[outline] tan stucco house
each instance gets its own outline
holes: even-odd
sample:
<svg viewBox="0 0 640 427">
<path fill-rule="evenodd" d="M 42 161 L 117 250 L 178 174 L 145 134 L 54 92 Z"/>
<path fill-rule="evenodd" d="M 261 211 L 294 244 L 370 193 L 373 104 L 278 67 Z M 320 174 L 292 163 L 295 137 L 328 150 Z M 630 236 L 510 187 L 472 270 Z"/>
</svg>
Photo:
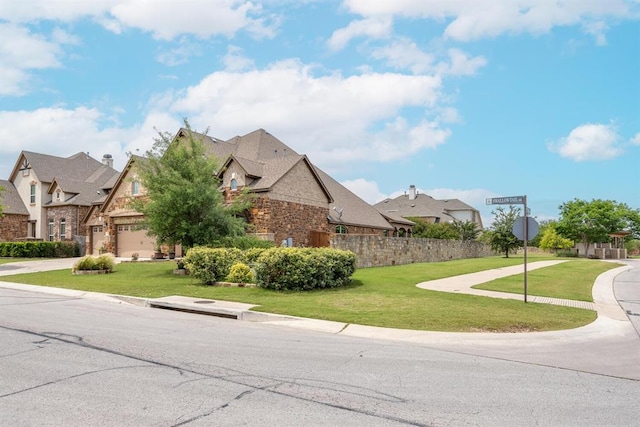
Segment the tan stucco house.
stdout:
<svg viewBox="0 0 640 427">
<path fill-rule="evenodd" d="M 82 152 L 65 158 L 22 150 L 8 180 L 1 185 L 7 190 L 4 194 L 9 203 L 8 217 L 0 219 L 0 240 L 10 240 L 29 239 L 53 241 L 71 240 L 76 236 L 85 236 L 85 228 L 82 221 L 94 200 L 102 197 L 110 191 L 119 174 L 113 167 L 112 157 L 106 154 L 101 162 Z M 9 228 L 6 223 L 20 223 Z"/>
</svg>

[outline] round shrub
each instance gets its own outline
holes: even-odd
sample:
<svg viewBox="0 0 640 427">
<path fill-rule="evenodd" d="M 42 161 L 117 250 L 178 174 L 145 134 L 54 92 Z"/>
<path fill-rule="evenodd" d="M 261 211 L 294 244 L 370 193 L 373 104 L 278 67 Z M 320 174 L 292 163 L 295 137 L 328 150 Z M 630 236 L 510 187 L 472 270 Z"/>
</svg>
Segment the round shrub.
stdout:
<svg viewBox="0 0 640 427">
<path fill-rule="evenodd" d="M 356 257 L 352 252 L 326 248 L 274 248 L 264 251 L 258 258 L 256 266 L 257 283 L 260 287 L 277 290 L 308 290 L 320 288 L 328 288 L 342 286 L 349 283 L 351 275 L 355 272 Z"/>
<path fill-rule="evenodd" d="M 226 279 L 228 282 L 241 283 L 254 283 L 254 275 L 250 267 L 243 263 L 238 262 L 232 265 L 229 273 Z"/>
<path fill-rule="evenodd" d="M 212 284 L 218 281 L 224 280 L 229 274 L 231 266 L 237 262 L 244 262 L 243 252 L 236 248 L 218 248 L 194 247 L 189 250 L 183 259 L 185 266 L 193 276 L 200 280 L 204 284 Z"/>
</svg>

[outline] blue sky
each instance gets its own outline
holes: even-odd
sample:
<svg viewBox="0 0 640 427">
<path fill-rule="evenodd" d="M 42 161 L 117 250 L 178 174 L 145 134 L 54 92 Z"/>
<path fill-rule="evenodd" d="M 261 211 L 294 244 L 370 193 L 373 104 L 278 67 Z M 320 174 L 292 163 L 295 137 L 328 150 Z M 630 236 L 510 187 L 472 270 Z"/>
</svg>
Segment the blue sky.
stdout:
<svg viewBox="0 0 640 427">
<path fill-rule="evenodd" d="M 558 205 L 571 199 L 611 199 L 640 209 L 640 0 L 503 1 L 499 0 L 352 0 L 334 1 L 272 0 L 247 2 L 231 0 L 112 0 L 90 1 L 46 0 L 0 0 L 0 178 L 7 179 L 21 149 L 66 157 L 83 150 L 99 160 L 105 152 L 113 155 L 117 170 L 125 166 L 127 152 L 141 153 L 150 147 L 157 130 L 175 133 L 186 117 L 194 128 L 223 140 L 263 128 L 299 152 L 370 203 L 404 193 L 412 183 L 419 191 L 440 199 L 457 198 L 479 209 L 487 226 L 493 216 L 485 198 L 526 194 L 531 214 L 541 220 L 558 218 Z"/>
</svg>

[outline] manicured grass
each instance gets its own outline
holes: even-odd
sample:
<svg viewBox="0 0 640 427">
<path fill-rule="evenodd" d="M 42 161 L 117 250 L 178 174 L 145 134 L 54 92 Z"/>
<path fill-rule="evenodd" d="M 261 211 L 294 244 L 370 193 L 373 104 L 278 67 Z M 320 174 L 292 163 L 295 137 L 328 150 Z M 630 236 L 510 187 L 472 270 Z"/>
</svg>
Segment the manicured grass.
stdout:
<svg viewBox="0 0 640 427">
<path fill-rule="evenodd" d="M 529 271 L 527 275 L 527 295 L 533 295 L 593 302 L 592 286 L 597 276 L 608 270 L 622 266 L 622 264 L 586 259 L 574 259 L 552 266 Z M 524 294 L 524 274 L 519 274 L 498 279 L 474 286 L 472 288 L 520 294 Z"/>
<path fill-rule="evenodd" d="M 172 275 L 175 262 L 150 262 L 124 263 L 117 265 L 113 274 L 94 276 L 74 276 L 67 270 L 10 276 L 5 276 L 1 280 L 90 291 L 150 298 L 175 295 L 243 302 L 259 305 L 254 310 L 304 317 L 394 328 L 440 331 L 488 331 L 507 332 L 569 329 L 585 325 L 596 319 L 596 313 L 592 311 L 544 304 L 525 304 L 520 301 L 430 291 L 417 288 L 416 284 L 423 281 L 523 263 L 521 257 L 516 256 L 509 258 L 495 257 L 379 268 L 360 269 L 355 273 L 351 285 L 342 288 L 307 292 L 277 292 L 254 288 L 220 288 L 200 285 L 193 277 Z M 591 289 L 593 279 L 583 279 L 581 286 Z M 557 259 L 554 257 L 539 257 L 535 259 Z"/>
</svg>

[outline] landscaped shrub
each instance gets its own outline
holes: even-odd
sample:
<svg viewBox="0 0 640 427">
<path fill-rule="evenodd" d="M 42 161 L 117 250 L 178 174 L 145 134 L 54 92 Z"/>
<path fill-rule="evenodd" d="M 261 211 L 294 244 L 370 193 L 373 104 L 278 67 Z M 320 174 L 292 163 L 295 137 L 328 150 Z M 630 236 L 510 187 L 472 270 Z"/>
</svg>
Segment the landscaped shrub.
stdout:
<svg viewBox="0 0 640 427">
<path fill-rule="evenodd" d="M 260 239 L 256 237 L 252 236 L 234 236 L 236 237 L 227 236 L 215 242 L 212 246 L 217 247 L 237 248 L 242 250 L 246 250 L 252 248 L 261 248 L 265 249 L 274 247 L 276 243 L 266 240 Z"/>
<path fill-rule="evenodd" d="M 95 257 L 88 255 L 84 257 L 83 257 L 75 263 L 72 269 L 73 272 L 80 270 L 84 271 L 89 270 L 97 270 L 96 259 Z"/>
<path fill-rule="evenodd" d="M 185 266 L 190 273 L 204 284 L 212 284 L 218 281 L 224 280 L 229 274 L 231 266 L 237 262 L 244 262 L 245 260 L 242 251 L 236 248 L 218 248 L 194 247 L 189 250 L 183 259 Z"/>
<path fill-rule="evenodd" d="M 253 247 L 255 248 L 250 248 L 243 251 L 247 263 L 251 264 L 256 262 L 261 254 L 266 250 L 267 250 L 267 248 L 263 248 Z"/>
<path fill-rule="evenodd" d="M 257 283 L 260 287 L 277 290 L 308 290 L 322 288 L 338 287 L 349 283 L 351 275 L 355 272 L 356 258 L 352 252 L 326 248 L 272 248 L 263 252 L 258 259 L 256 265 Z"/>
<path fill-rule="evenodd" d="M 5 257 L 47 258 L 54 258 L 75 257 L 80 255 L 80 248 L 77 242 L 65 241 L 52 242 L 46 241 L 27 241 L 25 242 L 4 242 L 0 243 L 0 256 Z"/>
<path fill-rule="evenodd" d="M 556 255 L 559 257 L 577 257 L 579 256 L 577 252 L 573 250 L 559 250 Z"/>
<path fill-rule="evenodd" d="M 106 254 L 97 257 L 89 255 L 83 257 L 74 264 L 72 271 L 102 270 L 112 271 L 115 266 L 115 261 L 112 255 Z"/>
<path fill-rule="evenodd" d="M 255 281 L 253 272 L 249 266 L 241 262 L 237 262 L 231 266 L 230 271 L 225 281 L 239 283 L 254 283 Z"/>
<path fill-rule="evenodd" d="M 99 256 L 96 258 L 96 265 L 98 270 L 112 270 L 115 266 L 115 261 L 112 255 L 108 254 L 104 254 Z"/>
</svg>

